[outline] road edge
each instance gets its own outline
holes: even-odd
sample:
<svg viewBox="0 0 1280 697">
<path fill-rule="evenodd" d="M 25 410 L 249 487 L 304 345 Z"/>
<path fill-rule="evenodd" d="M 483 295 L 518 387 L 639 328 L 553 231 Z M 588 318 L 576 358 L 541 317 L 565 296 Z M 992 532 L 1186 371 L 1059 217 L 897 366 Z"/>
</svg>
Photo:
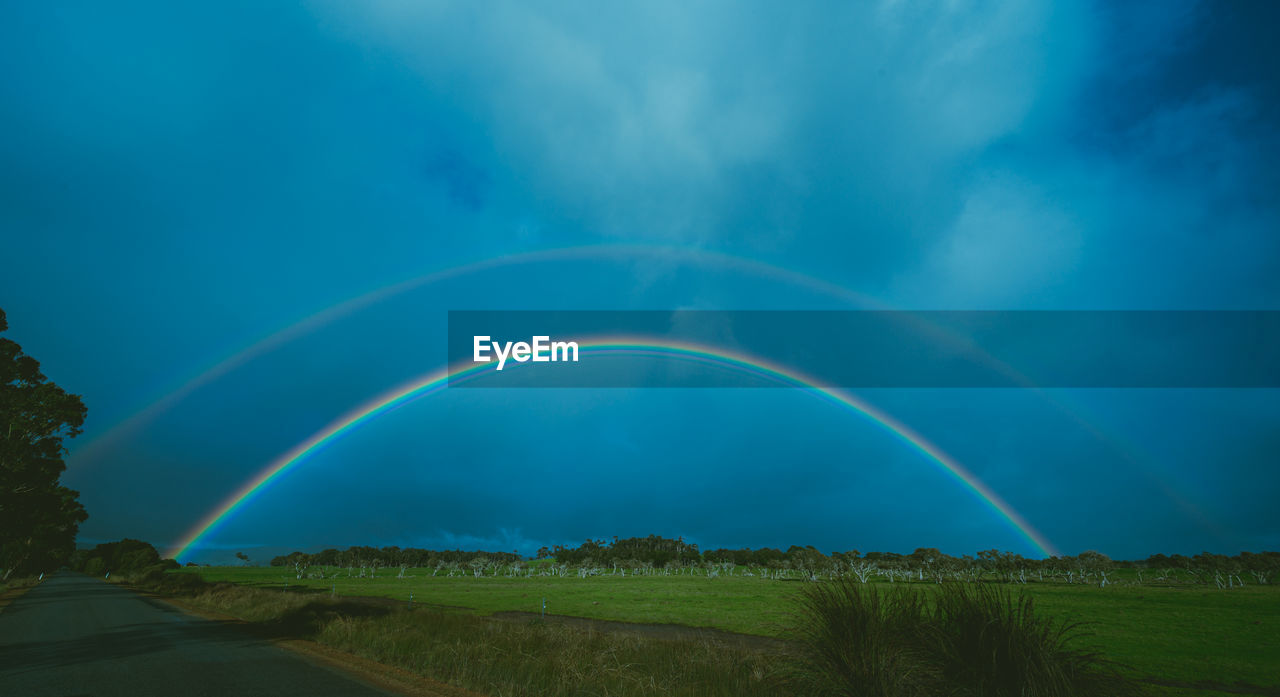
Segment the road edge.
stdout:
<svg viewBox="0 0 1280 697">
<path fill-rule="evenodd" d="M 0 613 L 2 613 L 6 607 L 25 594 L 40 584 L 40 580 L 29 585 L 9 589 L 0 594 Z"/>
</svg>

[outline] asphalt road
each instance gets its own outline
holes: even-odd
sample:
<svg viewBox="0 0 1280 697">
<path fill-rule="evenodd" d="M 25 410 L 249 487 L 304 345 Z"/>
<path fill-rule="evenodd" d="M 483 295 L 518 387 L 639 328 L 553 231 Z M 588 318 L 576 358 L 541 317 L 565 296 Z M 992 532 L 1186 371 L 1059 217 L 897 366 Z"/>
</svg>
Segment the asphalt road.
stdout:
<svg viewBox="0 0 1280 697">
<path fill-rule="evenodd" d="M 48 578 L 0 612 L 0 696 L 47 697 L 114 697 L 171 697 L 281 695 L 385 697 L 386 693 L 334 669 L 253 637 L 234 624 L 198 618 L 115 585 L 82 575 L 63 573 Z"/>
</svg>

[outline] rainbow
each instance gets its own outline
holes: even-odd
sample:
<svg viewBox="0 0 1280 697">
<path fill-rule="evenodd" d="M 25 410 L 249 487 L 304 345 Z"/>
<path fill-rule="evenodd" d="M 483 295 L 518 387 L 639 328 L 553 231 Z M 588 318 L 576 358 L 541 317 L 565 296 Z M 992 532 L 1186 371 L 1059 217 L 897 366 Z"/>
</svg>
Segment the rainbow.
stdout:
<svg viewBox="0 0 1280 697">
<path fill-rule="evenodd" d="M 172 408 L 202 387 L 214 382 L 256 358 L 365 308 L 418 288 L 479 272 L 536 263 L 613 257 L 627 259 L 643 256 L 658 258 L 676 258 L 714 265 L 785 283 L 836 299 L 851 306 L 866 309 L 890 309 L 885 303 L 832 282 L 797 271 L 754 259 L 712 250 L 664 245 L 618 244 L 598 244 L 527 251 L 478 260 L 417 276 L 374 289 L 324 308 L 262 337 L 229 355 L 100 432 L 80 439 L 70 454 L 70 463 L 74 468 L 100 459 L 104 452 Z M 1132 445 L 1102 431 L 1071 408 L 1033 385 L 1007 366 L 990 361 L 991 366 L 1026 387 L 1032 388 L 1062 413 L 1123 455 L 1126 460 L 1138 466 L 1166 497 L 1206 527 L 1221 533 L 1221 525 L 1175 489 L 1173 485 L 1135 454 Z M 925 326 L 918 329 L 943 342 L 955 341 L 943 331 Z"/>
<path fill-rule="evenodd" d="M 888 306 L 872 298 L 819 278 L 757 260 L 711 250 L 664 245 L 618 244 L 598 244 L 528 251 L 492 257 L 438 270 L 380 287 L 329 306 L 260 338 L 215 363 L 175 388 L 152 400 L 145 406 L 110 426 L 96 436 L 81 440 L 72 454 L 74 465 L 95 460 L 109 447 L 166 412 L 198 389 L 217 380 L 262 355 L 361 310 L 415 289 L 485 271 L 538 263 L 605 258 L 631 259 L 640 256 L 686 259 L 741 271 L 758 277 L 771 279 L 834 298 L 854 307 L 884 309 Z"/>
<path fill-rule="evenodd" d="M 854 396 L 839 390 L 817 387 L 812 381 L 784 367 L 767 363 L 759 359 L 699 345 L 633 337 L 608 337 L 579 342 L 581 355 L 608 355 L 652 356 L 724 367 L 788 386 L 803 389 L 826 402 L 866 417 L 896 438 L 919 452 L 995 512 L 1044 556 L 1057 555 L 1055 547 L 993 490 L 952 457 L 901 422 Z M 274 460 L 201 521 L 167 552 L 167 556 L 181 561 L 246 505 L 261 497 L 274 481 L 362 425 L 420 398 L 439 392 L 450 384 L 474 379 L 493 370 L 496 364 L 491 362 L 446 369 L 421 377 L 381 395 L 348 412 Z"/>
</svg>

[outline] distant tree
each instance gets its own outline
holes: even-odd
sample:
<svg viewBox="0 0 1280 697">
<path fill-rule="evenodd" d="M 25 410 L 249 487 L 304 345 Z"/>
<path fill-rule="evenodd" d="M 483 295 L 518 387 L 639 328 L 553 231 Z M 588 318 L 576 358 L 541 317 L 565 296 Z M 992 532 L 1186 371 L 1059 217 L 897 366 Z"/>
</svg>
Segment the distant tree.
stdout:
<svg viewBox="0 0 1280 697">
<path fill-rule="evenodd" d="M 681 538 L 673 539 L 650 535 L 643 538 L 616 538 L 611 542 L 588 539 L 576 548 L 567 548 L 558 544 L 549 552 L 558 563 L 584 566 L 588 560 L 595 562 L 613 559 L 635 559 L 649 564 L 654 567 L 662 567 L 673 561 L 680 565 L 696 564 L 703 558 L 696 544 L 686 542 Z"/>
<path fill-rule="evenodd" d="M 294 553 L 292 556 L 294 570 L 297 579 L 301 580 L 306 576 L 307 572 L 312 565 L 311 556 L 303 553 Z"/>
<path fill-rule="evenodd" d="M 1252 574 L 1256 582 L 1260 584 L 1268 584 L 1277 570 L 1280 570 L 1280 553 L 1272 552 L 1253 553 L 1245 552 L 1240 555 L 1241 565 Z"/>
<path fill-rule="evenodd" d="M 811 545 L 803 547 L 793 544 L 786 553 L 787 560 L 791 562 L 792 567 L 802 572 L 806 578 L 816 581 L 818 572 L 830 561 L 821 552 Z"/>
<path fill-rule="evenodd" d="M 942 553 L 937 548 L 917 548 L 907 559 L 921 581 L 927 576 L 939 584 L 947 574 L 956 570 L 957 560 Z"/>
<path fill-rule="evenodd" d="M 63 440 L 79 434 L 87 412 L 79 396 L 67 393 L 40 373 L 38 360 L 24 354 L 18 343 L 0 337 L 0 581 L 15 573 L 50 569 L 66 563 L 73 554 L 78 525 L 88 518 L 76 492 L 60 485 L 60 475 L 65 469 Z M 0 309 L 0 333 L 8 328 L 5 313 Z"/>
<path fill-rule="evenodd" d="M 236 552 L 235 556 L 246 566 L 250 563 L 250 557 L 246 553 L 242 552 Z"/>
<path fill-rule="evenodd" d="M 1114 562 L 1106 555 L 1093 550 L 1088 550 L 1077 555 L 1076 560 L 1078 565 L 1087 572 L 1104 572 L 1113 568 Z"/>
<path fill-rule="evenodd" d="M 163 559 L 151 544 L 141 541 L 127 538 L 116 542 L 102 543 L 82 555 L 77 555 L 76 568 L 90 574 L 100 575 L 105 572 L 111 572 L 115 574 L 132 574 L 155 569 L 165 570 L 180 567 L 176 561 L 169 559 Z"/>
<path fill-rule="evenodd" d="M 992 549 L 978 552 L 976 563 L 983 572 L 992 574 L 1005 580 L 1012 581 L 1017 577 L 1024 581 L 1026 577 L 1019 575 L 1026 568 L 1027 560 L 1015 553 Z"/>
</svg>

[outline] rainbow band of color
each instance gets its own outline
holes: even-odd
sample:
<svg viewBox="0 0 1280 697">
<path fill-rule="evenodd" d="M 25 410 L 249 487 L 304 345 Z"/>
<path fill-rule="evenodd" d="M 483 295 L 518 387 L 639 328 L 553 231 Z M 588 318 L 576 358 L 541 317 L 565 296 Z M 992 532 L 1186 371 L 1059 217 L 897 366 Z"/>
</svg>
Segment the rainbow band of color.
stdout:
<svg viewBox="0 0 1280 697">
<path fill-rule="evenodd" d="M 765 278 L 771 278 L 839 299 L 856 307 L 886 308 L 883 303 L 825 280 L 796 271 L 757 260 L 716 251 L 666 245 L 599 244 L 508 253 L 438 270 L 380 287 L 329 306 L 259 339 L 219 361 L 104 431 L 79 442 L 73 454 L 77 462 L 94 460 L 113 443 L 164 413 L 202 387 L 227 375 L 255 358 L 361 310 L 415 289 L 481 272 L 528 264 L 614 257 L 627 260 L 639 256 L 673 256 L 733 268 Z"/>
<path fill-rule="evenodd" d="M 948 454 L 896 419 L 851 395 L 832 389 L 818 387 L 810 380 L 792 371 L 751 357 L 727 353 L 708 347 L 684 343 L 658 342 L 648 338 L 611 337 L 578 342 L 583 355 L 614 354 L 671 358 L 723 367 L 800 389 L 838 407 L 851 410 L 865 417 L 917 451 L 965 487 L 1045 556 L 1057 555 L 1055 547 L 993 490 Z M 433 373 L 396 388 L 356 408 L 274 460 L 188 533 L 166 556 L 181 561 L 204 540 L 230 520 L 236 512 L 256 499 L 284 474 L 362 425 L 411 402 L 442 390 L 450 384 L 470 380 L 496 369 L 496 362 L 489 362 Z"/>
</svg>

